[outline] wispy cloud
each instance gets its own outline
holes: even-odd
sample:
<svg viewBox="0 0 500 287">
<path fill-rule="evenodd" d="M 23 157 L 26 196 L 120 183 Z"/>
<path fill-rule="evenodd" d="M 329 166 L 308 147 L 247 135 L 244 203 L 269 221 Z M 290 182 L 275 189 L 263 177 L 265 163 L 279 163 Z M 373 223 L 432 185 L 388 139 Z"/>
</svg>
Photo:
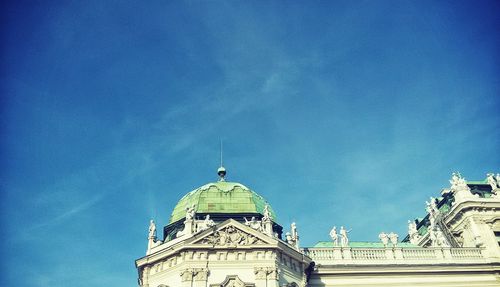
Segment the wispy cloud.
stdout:
<svg viewBox="0 0 500 287">
<path fill-rule="evenodd" d="M 103 194 L 98 194 L 92 198 L 78 205 L 74 206 L 60 214 L 43 222 L 34 225 L 28 228 L 27 232 L 35 231 L 38 229 L 46 227 L 52 225 L 58 224 L 74 216 L 78 215 L 78 214 L 87 210 L 102 200 L 106 196 Z"/>
</svg>

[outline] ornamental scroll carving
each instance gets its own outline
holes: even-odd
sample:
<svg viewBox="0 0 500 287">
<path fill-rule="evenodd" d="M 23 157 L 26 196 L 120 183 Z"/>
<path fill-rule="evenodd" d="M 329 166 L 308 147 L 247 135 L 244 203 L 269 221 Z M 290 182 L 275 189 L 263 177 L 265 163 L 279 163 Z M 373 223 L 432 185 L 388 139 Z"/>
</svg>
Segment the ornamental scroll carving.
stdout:
<svg viewBox="0 0 500 287">
<path fill-rule="evenodd" d="M 255 284 L 251 283 L 246 283 L 240 279 L 237 275 L 230 275 L 226 277 L 226 278 L 222 283 L 218 284 L 211 284 L 210 287 L 255 287 Z"/>
<path fill-rule="evenodd" d="M 181 271 L 180 275 L 182 279 L 182 282 L 191 282 L 192 280 L 197 281 L 206 281 L 209 273 L 208 269 L 204 268 L 189 268 Z"/>
<path fill-rule="evenodd" d="M 258 280 L 263 280 L 267 279 L 272 280 L 278 280 L 280 271 L 277 267 L 255 267 L 254 269 L 255 279 Z"/>
<path fill-rule="evenodd" d="M 201 242 L 203 244 L 223 246 L 240 246 L 256 244 L 263 244 L 264 242 L 258 238 L 250 234 L 244 232 L 231 226 L 222 229 L 204 238 Z"/>
</svg>

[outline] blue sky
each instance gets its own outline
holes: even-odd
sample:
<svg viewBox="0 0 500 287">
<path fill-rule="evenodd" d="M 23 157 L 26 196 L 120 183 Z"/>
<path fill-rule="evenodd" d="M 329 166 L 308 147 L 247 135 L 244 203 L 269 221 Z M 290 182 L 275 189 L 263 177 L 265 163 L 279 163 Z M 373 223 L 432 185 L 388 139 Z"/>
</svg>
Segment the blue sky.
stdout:
<svg viewBox="0 0 500 287">
<path fill-rule="evenodd" d="M 64 1 L 38 2 L 12 1 L 1 8 L 1 151 L 2 273 L 0 286 L 136 286 L 135 259 L 144 256 L 149 218 L 164 226 L 177 200 L 192 189 L 216 179 L 220 139 L 224 140 L 224 156 L 229 180 L 241 182 L 265 197 L 277 212 L 279 222 L 287 229 L 296 220 L 303 247 L 327 239 L 332 225 L 352 227 L 351 241 L 376 240 L 379 231 L 405 233 L 407 220 L 424 215 L 424 201 L 446 187 L 452 171 L 459 171 L 468 179 L 483 179 L 488 171 L 500 172 L 500 72 L 499 1 L 161 1 L 152 3 L 117 1 Z"/>
</svg>

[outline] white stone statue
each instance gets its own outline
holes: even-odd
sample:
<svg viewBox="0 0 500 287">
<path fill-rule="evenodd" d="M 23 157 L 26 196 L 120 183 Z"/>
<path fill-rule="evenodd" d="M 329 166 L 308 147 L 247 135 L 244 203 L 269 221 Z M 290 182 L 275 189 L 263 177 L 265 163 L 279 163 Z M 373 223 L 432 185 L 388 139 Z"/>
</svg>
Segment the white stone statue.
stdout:
<svg viewBox="0 0 500 287">
<path fill-rule="evenodd" d="M 256 230 L 257 230 L 261 231 L 262 229 L 261 222 L 256 220 L 255 216 L 254 218 L 253 216 L 249 222 L 246 218 L 247 217 L 244 217 L 245 221 L 245 225 L 246 225 Z"/>
<path fill-rule="evenodd" d="M 394 233 L 395 232 L 390 232 L 388 235 L 390 242 L 394 245 L 392 246 L 396 246 L 398 242 L 398 236 L 399 238 L 398 234 Z"/>
<path fill-rule="evenodd" d="M 265 222 L 270 221 L 271 219 L 271 213 L 270 213 L 268 204 L 267 204 L 264 206 L 263 215 L 262 221 Z"/>
<path fill-rule="evenodd" d="M 297 223 L 293 222 L 291 224 L 291 233 L 292 237 L 294 240 L 298 238 L 297 227 L 296 229 L 296 224 Z"/>
<path fill-rule="evenodd" d="M 470 198 L 474 198 L 469 188 L 465 179 L 458 173 L 453 173 L 450 182 L 452 184 L 451 189 L 453 193 L 455 198 L 455 202 L 453 203 L 457 204 L 466 200 Z"/>
<path fill-rule="evenodd" d="M 494 191 L 499 188 L 498 187 L 499 183 L 496 178 L 495 178 L 493 173 L 489 173 L 487 176 L 487 181 L 488 183 L 491 187 L 492 191 Z M 497 175 L 498 177 L 498 174 Z"/>
<path fill-rule="evenodd" d="M 389 237 L 388 236 L 385 232 L 381 232 L 379 235 L 379 239 L 380 239 L 384 246 L 387 246 L 389 241 Z"/>
<path fill-rule="evenodd" d="M 210 220 L 210 216 L 208 213 L 205 217 L 204 221 L 204 225 L 208 228 L 214 226 L 215 224 L 215 223 L 211 218 Z"/>
<path fill-rule="evenodd" d="M 215 226 L 215 222 L 211 219 L 209 214 L 208 213 L 203 221 L 204 222 L 199 223 L 199 225 L 197 231 L 199 232 L 207 229 L 213 226 Z"/>
<path fill-rule="evenodd" d="M 192 220 L 194 219 L 196 214 L 195 210 L 195 206 L 197 205 L 193 204 L 192 205 L 191 207 L 186 207 L 186 215 L 185 217 L 186 221 Z"/>
<path fill-rule="evenodd" d="M 440 230 L 438 229 L 436 232 L 436 242 L 438 246 L 445 247 L 450 247 L 450 243 L 449 245 L 448 241 L 444 235 L 444 233 Z"/>
<path fill-rule="evenodd" d="M 156 226 L 153 220 L 150 220 L 149 230 L 148 235 L 148 245 L 147 249 L 146 254 L 147 255 L 151 253 L 151 249 L 156 246 L 162 243 L 160 242 L 162 241 L 157 241 L 156 238 Z"/>
<path fill-rule="evenodd" d="M 296 248 L 299 248 L 299 237 L 295 222 L 292 222 L 291 225 L 291 233 L 292 239 Z"/>
<path fill-rule="evenodd" d="M 155 239 L 156 237 L 156 226 L 154 222 L 154 220 L 150 220 L 149 233 L 148 239 Z"/>
<path fill-rule="evenodd" d="M 430 197 L 430 207 L 432 210 L 432 211 L 436 213 L 436 214 L 440 212 L 439 211 L 436 203 L 436 199 L 434 197 Z"/>
<path fill-rule="evenodd" d="M 457 172 L 453 172 L 455 173 L 452 173 L 452 177 L 450 181 L 449 181 L 451 185 L 451 190 L 455 191 L 463 189 L 468 189 L 465 178 L 461 176 L 461 174 Z"/>
<path fill-rule="evenodd" d="M 410 241 L 412 244 L 416 244 L 420 238 L 420 235 L 418 234 L 417 225 L 415 221 L 414 220 L 412 221 L 408 220 L 408 232 L 410 240 Z"/>
<path fill-rule="evenodd" d="M 458 173 L 454 172 L 452 173 L 452 177 L 449 181 L 451 185 L 451 189 L 454 190 L 458 186 L 460 182 L 460 178 Z"/>
<path fill-rule="evenodd" d="M 432 230 L 435 226 L 435 222 L 436 218 L 434 214 L 435 213 L 429 213 L 429 217 L 430 227 Z"/>
<path fill-rule="evenodd" d="M 290 232 L 287 232 L 285 235 L 286 240 L 288 244 L 293 245 L 294 245 L 294 242 L 292 236 Z"/>
<path fill-rule="evenodd" d="M 347 231 L 342 225 L 340 229 L 341 242 L 341 246 L 343 247 L 347 247 L 349 243 L 348 235 L 347 234 L 352 230 Z"/>
<path fill-rule="evenodd" d="M 333 227 L 329 234 L 333 242 L 334 247 L 335 246 L 338 246 L 338 237 L 339 235 L 337 233 L 336 226 L 333 226 Z"/>
<path fill-rule="evenodd" d="M 433 229 L 435 228 L 430 228 L 428 229 L 429 235 L 429 236 L 431 244 L 432 247 L 436 247 L 437 245 L 437 235 L 435 230 Z"/>
</svg>

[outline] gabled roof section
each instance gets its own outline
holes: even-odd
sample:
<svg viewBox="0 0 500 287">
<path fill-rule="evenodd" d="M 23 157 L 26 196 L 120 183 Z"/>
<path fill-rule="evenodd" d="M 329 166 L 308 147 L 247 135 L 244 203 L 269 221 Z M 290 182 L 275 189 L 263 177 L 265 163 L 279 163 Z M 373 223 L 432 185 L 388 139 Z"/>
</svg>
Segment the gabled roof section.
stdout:
<svg viewBox="0 0 500 287">
<path fill-rule="evenodd" d="M 199 245 L 208 245 L 212 247 L 243 247 L 259 245 L 266 245 L 270 244 L 275 245 L 278 243 L 278 239 L 269 236 L 261 232 L 244 225 L 232 219 L 229 219 L 224 222 L 202 232 L 189 239 L 185 244 L 192 245 L 190 244 Z"/>
</svg>

